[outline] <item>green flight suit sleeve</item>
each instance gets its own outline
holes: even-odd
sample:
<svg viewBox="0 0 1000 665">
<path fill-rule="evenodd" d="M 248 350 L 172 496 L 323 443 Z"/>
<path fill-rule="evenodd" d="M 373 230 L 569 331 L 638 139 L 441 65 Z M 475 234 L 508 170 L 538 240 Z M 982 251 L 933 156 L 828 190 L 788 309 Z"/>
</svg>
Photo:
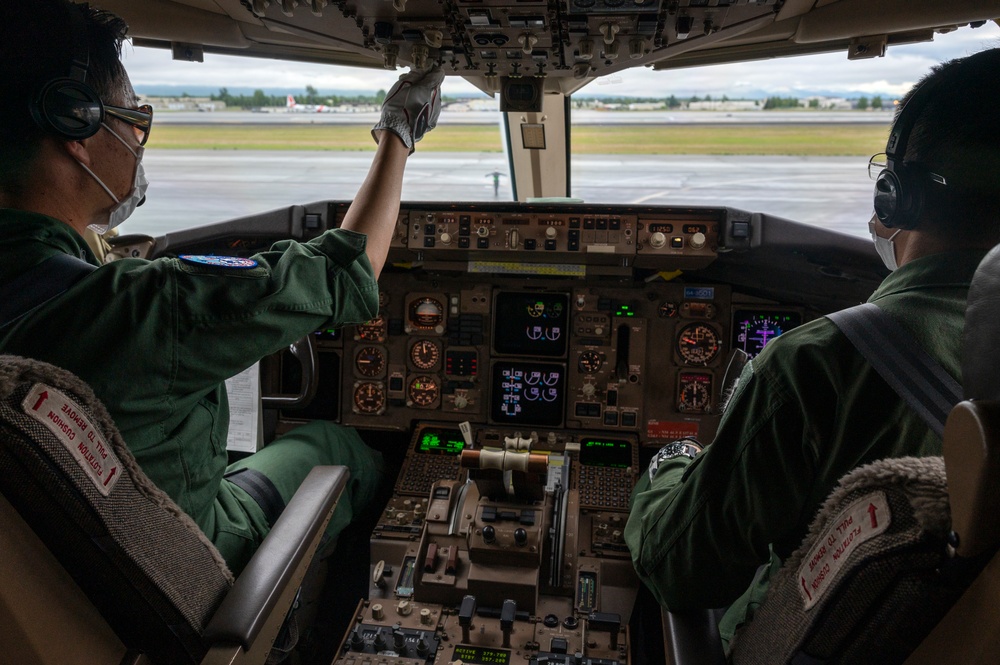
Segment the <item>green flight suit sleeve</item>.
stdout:
<svg viewBox="0 0 1000 665">
<path fill-rule="evenodd" d="M 637 573 L 661 604 L 672 610 L 723 607 L 735 600 L 752 580 L 758 566 L 769 559 L 768 543 L 800 538 L 795 529 L 812 488 L 815 469 L 814 423 L 805 421 L 804 397 L 768 361 L 781 345 L 776 342 L 745 368 L 738 388 L 727 408 L 715 440 L 692 463 L 681 458 L 671 461 L 653 480 L 643 479 L 635 489 L 625 535 Z M 809 399 L 814 399 L 820 386 L 809 384 Z"/>
<path fill-rule="evenodd" d="M 308 242 L 280 241 L 268 251 L 255 255 L 258 267 L 248 270 L 221 269 L 187 263 L 179 259 L 171 259 L 174 269 L 169 297 L 176 312 L 178 354 L 176 380 L 189 384 L 179 387 L 182 394 L 213 386 L 269 354 L 279 350 L 293 341 L 317 329 L 367 321 L 378 315 L 378 286 L 364 251 L 366 237 L 350 231 L 334 230 Z"/>
</svg>

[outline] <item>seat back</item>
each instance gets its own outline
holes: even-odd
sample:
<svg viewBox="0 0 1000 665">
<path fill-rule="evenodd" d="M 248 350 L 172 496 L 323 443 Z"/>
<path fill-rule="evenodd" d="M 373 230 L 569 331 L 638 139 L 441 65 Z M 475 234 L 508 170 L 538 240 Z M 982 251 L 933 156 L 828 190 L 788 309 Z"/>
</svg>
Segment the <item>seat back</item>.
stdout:
<svg viewBox="0 0 1000 665">
<path fill-rule="evenodd" d="M 766 601 L 749 624 L 737 634 L 731 645 L 731 661 L 737 665 L 788 663 L 871 663 L 902 662 L 947 611 L 978 572 L 978 564 L 953 557 L 949 544 L 950 525 L 945 470 L 942 457 L 887 459 L 857 469 L 845 476 L 818 513 L 802 546 L 788 558 L 771 583 Z"/>
<path fill-rule="evenodd" d="M 44 363 L 0 355 L 0 492 L 13 511 L 6 511 L 6 524 L 23 524 L 30 528 L 68 577 L 48 572 L 38 583 L 57 589 L 79 588 L 125 648 L 146 654 L 156 663 L 197 663 L 206 652 L 200 633 L 232 584 L 233 577 L 216 549 L 186 514 L 142 473 L 105 410 L 89 388 L 73 375 Z M 26 617 L 27 597 L 5 579 L 1 610 L 8 615 Z M 13 552 L 14 530 L 0 531 L 4 552 Z M 19 642 L 9 633 L 0 639 L 5 658 Z M 21 554 L 22 559 L 32 557 L 30 551 Z M 38 658 L 46 662 L 59 662 L 53 658 Z"/>
<path fill-rule="evenodd" d="M 995 607 L 1000 599 L 1000 558 L 994 557 L 1000 542 L 1000 376 L 995 359 L 995 342 L 1000 339 L 1000 246 L 989 253 L 977 269 L 969 294 L 963 343 L 963 401 L 952 410 L 944 432 L 944 458 L 885 460 L 847 474 L 821 511 L 801 548 L 789 559 L 772 583 L 765 604 L 731 644 L 733 663 L 873 663 L 896 662 L 918 663 L 955 662 L 996 662 L 990 659 L 1000 654 L 1000 639 L 975 627 L 985 622 L 1000 629 L 1000 616 L 983 616 L 984 608 Z M 956 657 L 956 649 L 963 649 L 964 657 Z M 876 500 L 883 493 L 885 504 Z"/>
</svg>

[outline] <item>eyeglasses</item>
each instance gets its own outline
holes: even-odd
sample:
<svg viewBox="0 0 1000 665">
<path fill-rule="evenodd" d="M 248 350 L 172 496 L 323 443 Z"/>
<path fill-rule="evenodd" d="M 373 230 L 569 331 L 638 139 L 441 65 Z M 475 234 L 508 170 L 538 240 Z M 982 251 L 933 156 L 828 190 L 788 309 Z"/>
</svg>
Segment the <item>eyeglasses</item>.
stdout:
<svg viewBox="0 0 1000 665">
<path fill-rule="evenodd" d="M 106 115 L 114 117 L 130 125 L 140 146 L 144 145 L 148 139 L 151 130 L 151 126 L 153 118 L 153 108 L 149 105 L 142 105 L 135 109 L 104 105 L 104 110 Z"/>
<path fill-rule="evenodd" d="M 881 172 L 886 169 L 888 160 L 886 153 L 877 153 L 871 157 L 868 163 L 868 174 L 871 180 L 877 180 Z M 931 181 L 941 185 L 947 185 L 946 177 L 930 171 L 926 171 L 927 175 Z"/>
</svg>

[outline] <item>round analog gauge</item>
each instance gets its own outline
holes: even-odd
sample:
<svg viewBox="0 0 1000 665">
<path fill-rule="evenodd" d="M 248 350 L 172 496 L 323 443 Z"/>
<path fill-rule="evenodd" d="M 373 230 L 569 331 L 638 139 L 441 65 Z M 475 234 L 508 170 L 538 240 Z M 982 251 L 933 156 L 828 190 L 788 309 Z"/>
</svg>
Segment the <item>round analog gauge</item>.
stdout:
<svg viewBox="0 0 1000 665">
<path fill-rule="evenodd" d="M 356 412 L 364 414 L 379 414 L 383 412 L 385 407 L 385 389 L 381 383 L 371 382 L 364 382 L 356 385 L 353 398 Z"/>
<path fill-rule="evenodd" d="M 418 376 L 411 381 L 408 388 L 408 392 L 409 398 L 415 405 L 423 407 L 429 406 L 437 400 L 440 394 L 440 387 L 437 379 L 427 376 Z"/>
<path fill-rule="evenodd" d="M 581 353 L 578 362 L 580 371 L 587 373 L 594 373 L 598 371 L 603 364 L 603 361 L 600 354 L 596 351 L 589 350 Z"/>
<path fill-rule="evenodd" d="M 440 359 L 440 349 L 436 342 L 429 340 L 419 340 L 411 347 L 410 354 L 410 358 L 414 366 L 421 370 L 431 370 L 437 365 Z"/>
<path fill-rule="evenodd" d="M 409 316 L 409 320 L 413 326 L 423 329 L 433 329 L 440 325 L 444 319 L 444 308 L 441 302 L 434 298 L 428 296 L 419 298 L 410 303 L 408 312 Z"/>
<path fill-rule="evenodd" d="M 672 318 L 676 316 L 678 311 L 676 304 L 665 300 L 658 308 L 658 313 L 661 318 Z"/>
<path fill-rule="evenodd" d="M 683 412 L 706 412 L 711 404 L 711 388 L 712 376 L 703 374 L 681 374 L 679 382 L 679 393 L 678 400 L 679 410 Z"/>
<path fill-rule="evenodd" d="M 386 360 L 384 352 L 379 347 L 367 346 L 360 349 L 357 353 L 355 360 L 356 367 L 358 371 L 362 376 L 371 377 L 379 376 L 383 371 L 386 365 Z"/>
<path fill-rule="evenodd" d="M 679 354 L 686 363 L 693 365 L 705 365 L 712 361 L 718 354 L 721 348 L 721 342 L 719 336 L 713 328 L 708 325 L 700 323 L 693 323 L 683 328 L 678 336 L 677 345 Z"/>
</svg>

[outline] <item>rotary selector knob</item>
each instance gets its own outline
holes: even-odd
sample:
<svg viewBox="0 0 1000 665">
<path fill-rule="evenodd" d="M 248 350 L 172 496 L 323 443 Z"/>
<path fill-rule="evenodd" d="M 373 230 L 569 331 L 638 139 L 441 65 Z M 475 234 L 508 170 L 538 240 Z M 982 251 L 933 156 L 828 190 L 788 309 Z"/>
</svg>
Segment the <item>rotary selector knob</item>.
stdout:
<svg viewBox="0 0 1000 665">
<path fill-rule="evenodd" d="M 582 393 L 587 397 L 592 397 L 596 392 L 596 388 L 594 384 L 590 383 L 585 383 L 582 387 Z"/>
<path fill-rule="evenodd" d="M 441 244 L 446 245 L 450 245 L 452 242 L 452 237 L 450 233 L 444 232 L 440 234 L 440 240 Z"/>
<path fill-rule="evenodd" d="M 492 544 L 495 540 L 496 536 L 495 527 L 488 525 L 483 528 L 482 534 L 484 541 L 488 544 Z"/>
<path fill-rule="evenodd" d="M 412 606 L 410 602 L 406 600 L 401 600 L 397 605 L 396 610 L 398 615 L 403 616 L 408 616 L 412 611 Z"/>
<path fill-rule="evenodd" d="M 371 606 L 372 618 L 377 621 L 381 621 L 384 617 L 384 607 L 380 604 L 375 604 Z"/>
<path fill-rule="evenodd" d="M 665 246 L 666 242 L 666 235 L 661 232 L 655 232 L 650 235 L 649 242 L 650 246 L 656 248 L 660 248 Z"/>
<path fill-rule="evenodd" d="M 464 409 L 468 404 L 468 399 L 463 395 L 456 395 L 454 399 L 454 404 L 455 408 L 460 409 Z"/>
<path fill-rule="evenodd" d="M 515 544 L 519 546 L 523 546 L 527 544 L 528 538 L 527 531 L 523 528 L 518 527 L 514 532 L 514 538 Z"/>
<path fill-rule="evenodd" d="M 692 235 L 689 241 L 690 246 L 695 249 L 700 249 L 704 247 L 706 242 L 706 237 L 704 233 L 700 232 L 696 232 L 696 233 Z"/>
<path fill-rule="evenodd" d="M 485 226 L 479 226 L 476 231 L 476 234 L 481 237 L 487 237 L 489 234 L 489 228 Z"/>
<path fill-rule="evenodd" d="M 547 239 L 555 239 L 559 233 L 556 228 L 551 226 L 546 228 L 545 235 Z"/>
</svg>

